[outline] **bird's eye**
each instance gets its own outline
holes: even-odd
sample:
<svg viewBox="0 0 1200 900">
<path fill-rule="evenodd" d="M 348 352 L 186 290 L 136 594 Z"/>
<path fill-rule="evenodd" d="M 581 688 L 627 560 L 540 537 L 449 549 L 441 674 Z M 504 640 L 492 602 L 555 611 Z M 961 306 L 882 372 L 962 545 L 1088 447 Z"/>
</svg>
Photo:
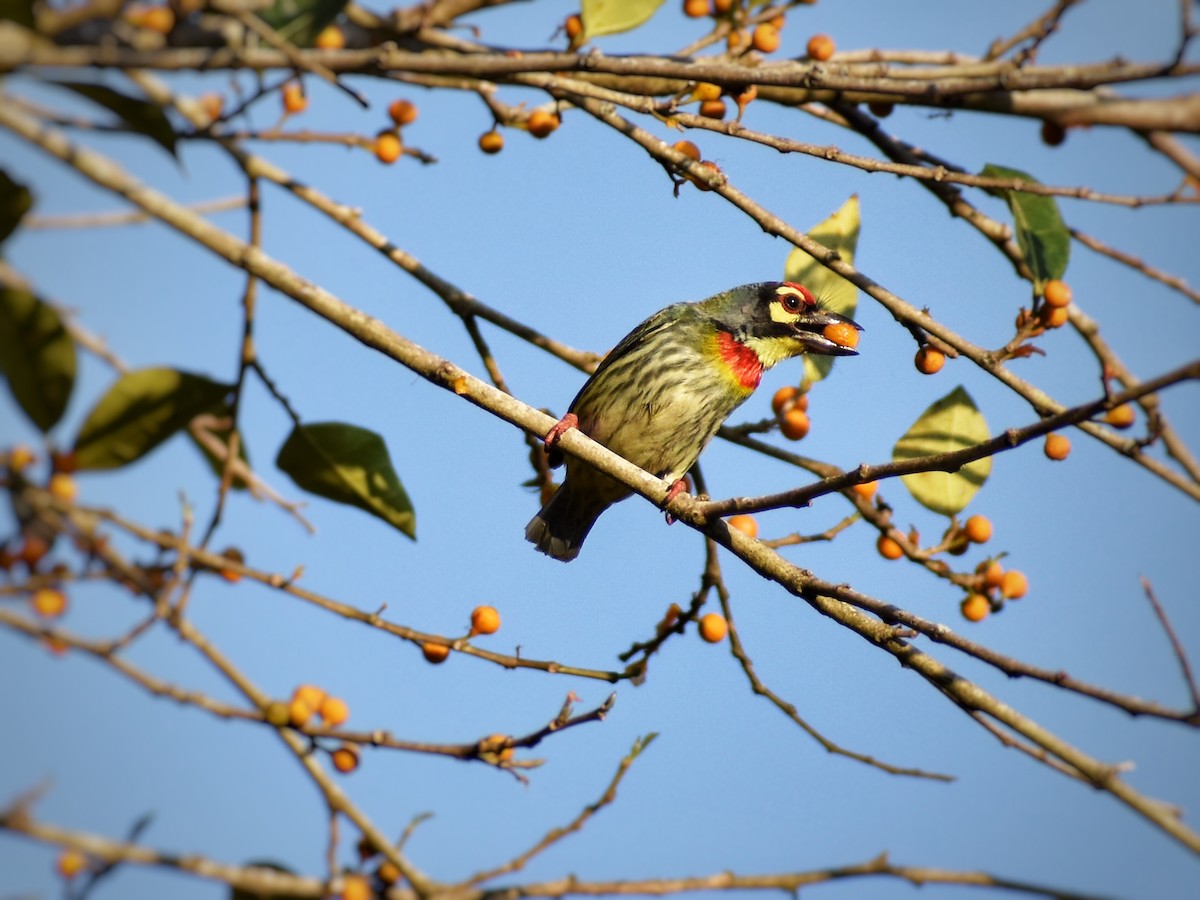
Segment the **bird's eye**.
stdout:
<svg viewBox="0 0 1200 900">
<path fill-rule="evenodd" d="M 804 306 L 815 306 L 815 300 L 810 292 L 801 285 L 793 283 L 782 283 L 775 291 L 783 310 L 791 314 L 798 314 Z"/>
</svg>

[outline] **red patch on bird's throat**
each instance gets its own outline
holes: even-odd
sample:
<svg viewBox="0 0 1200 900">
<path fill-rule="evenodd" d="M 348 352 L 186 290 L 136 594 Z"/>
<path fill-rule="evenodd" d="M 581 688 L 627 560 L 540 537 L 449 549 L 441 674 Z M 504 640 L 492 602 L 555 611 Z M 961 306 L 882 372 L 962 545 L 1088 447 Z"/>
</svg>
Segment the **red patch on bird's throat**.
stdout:
<svg viewBox="0 0 1200 900">
<path fill-rule="evenodd" d="M 738 341 L 729 332 L 719 331 L 717 335 L 717 348 L 720 358 L 728 367 L 731 373 L 745 390 L 752 391 L 759 385 L 763 371 L 763 366 L 757 353 L 750 347 Z"/>
</svg>

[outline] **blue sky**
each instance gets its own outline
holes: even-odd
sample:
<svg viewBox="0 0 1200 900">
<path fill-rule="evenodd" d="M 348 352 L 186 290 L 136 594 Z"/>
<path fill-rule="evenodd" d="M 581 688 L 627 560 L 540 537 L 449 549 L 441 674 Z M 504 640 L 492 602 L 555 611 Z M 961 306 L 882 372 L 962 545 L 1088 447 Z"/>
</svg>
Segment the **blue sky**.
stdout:
<svg viewBox="0 0 1200 900">
<path fill-rule="evenodd" d="M 750 689 L 727 650 L 689 635 L 669 642 L 640 688 L 622 684 L 609 719 L 546 740 L 528 787 L 484 766 L 374 751 L 343 785 L 388 834 L 432 810 L 408 847 L 414 863 L 447 881 L 510 859 L 597 798 L 638 735 L 661 734 L 624 780 L 616 803 L 508 881 L 780 872 L 860 862 L 886 851 L 895 863 L 964 869 L 1116 896 L 1188 897 L 1200 873 L 1195 857 L 1110 798 L 1006 750 L 910 672 L 724 556 L 735 617 L 760 676 L 832 740 L 891 762 L 957 775 L 954 785 L 899 779 L 824 752 Z M 425 631 L 461 634 L 473 605 L 497 605 L 505 624 L 481 646 L 602 669 L 699 584 L 702 541 L 637 499 L 606 512 L 579 559 L 565 567 L 532 552 L 521 535 L 536 507 L 525 446 L 517 431 L 362 347 L 284 297 L 264 290 L 256 333 L 262 362 L 307 421 L 347 420 L 382 433 L 417 509 L 417 544 L 359 511 L 312 499 L 313 538 L 276 509 L 234 496 L 214 546 L 239 545 L 253 566 L 286 573 L 303 563 L 305 586 Z M 672 186 L 646 154 L 577 111 L 545 142 L 512 132 L 503 154 L 483 158 L 474 143 L 491 118 L 475 96 L 361 82 L 370 112 L 315 83 L 304 127 L 374 133 L 397 94 L 416 100 L 422 116 L 404 135 L 440 162 L 383 167 L 363 151 L 264 144 L 254 149 L 351 206 L 405 250 L 480 299 L 572 345 L 601 352 L 661 305 L 780 275 L 788 249 L 714 195 Z M 956 590 L 906 564 L 881 561 L 861 523 L 832 542 L 783 550 L 796 564 L 939 621 L 1016 657 L 1179 707 L 1188 701 L 1177 664 L 1137 582 L 1148 576 L 1193 657 L 1200 653 L 1194 570 L 1196 504 L 1076 431 L 1070 460 L 1052 465 L 1034 443 L 996 458 L 991 479 L 969 507 L 996 524 L 991 544 L 1031 579 L 1030 596 L 978 626 L 961 621 Z M 118 836 L 142 813 L 155 813 L 145 843 L 231 862 L 268 858 L 319 875 L 327 838 L 322 803 L 301 769 L 268 731 L 149 698 L 96 663 L 0 632 L 0 692 L 6 715 L 0 798 L 49 781 L 38 815 L 66 827 Z M 412 740 L 461 741 L 540 728 L 572 690 L 589 709 L 613 689 L 602 682 L 503 670 L 464 656 L 431 668 L 412 647 L 259 587 L 201 578 L 190 606 L 196 624 L 264 689 L 279 697 L 310 681 L 348 700 L 354 728 L 385 728 Z M 796 227 L 812 227 L 857 192 L 863 206 L 858 268 L 983 346 L 1001 346 L 1029 289 L 995 251 L 914 184 L 705 135 L 690 135 L 738 186 Z M 9 260 L 135 367 L 167 364 L 228 379 L 236 372 L 242 276 L 162 227 L 20 233 L 6 248 Z M 869 299 L 861 298 L 862 350 L 812 392 L 812 434 L 792 449 L 845 467 L 888 460 L 894 441 L 932 401 L 963 383 L 996 431 L 1035 420 L 1028 405 L 964 360 L 929 378 L 912 370 L 913 339 Z M 989 161 L 1029 171 L 1046 182 L 1149 195 L 1174 189 L 1177 177 L 1132 137 L 1093 128 L 1050 150 L 1029 121 L 899 110 L 886 123 L 897 134 L 975 171 Z M 440 302 L 384 259 L 278 190 L 265 190 L 265 250 L 432 351 L 483 374 L 466 334 Z M 1195 736 L 1179 725 L 1140 720 L 1037 684 L 1013 681 L 940 647 L 929 651 L 1085 751 L 1110 762 L 1133 761 L 1132 786 L 1181 806 L 1193 827 L 1200 799 Z M 1068 274 L 1077 300 L 1136 374 L 1149 378 L 1195 357 L 1200 332 L 1192 302 L 1076 245 Z M 780 55 L 798 55 L 810 33 L 830 32 L 844 49 L 879 46 L 977 51 L 1038 15 L 1041 5 L 925 3 L 901 13 L 849 0 L 792 11 Z M 82 499 L 152 526 L 176 527 L 182 490 L 205 522 L 216 491 L 194 449 L 177 440 L 126 471 L 81 477 Z M 1044 50 L 1042 61 L 1166 58 L 1173 48 L 1177 3 L 1156 0 L 1132 15 L 1118 2 L 1083 3 Z M 1063 201 L 1068 223 L 1200 284 L 1195 207 L 1129 209 Z M 237 193 L 239 174 L 218 154 L 187 144 L 178 169 L 160 150 L 111 136 L 94 142 L 142 179 L 189 203 Z M 484 330 L 516 397 L 561 413 L 583 380 L 579 372 L 488 326 Z M 2 133 L 0 156 L 13 175 L 34 185 L 42 213 L 116 209 L 119 203 Z M 1065 329 L 1038 341 L 1046 352 L 1012 368 L 1067 404 L 1097 396 L 1096 366 L 1082 340 Z M 710 489 L 719 497 L 781 490 L 810 481 L 806 474 L 717 441 L 701 459 Z M 140 641 L 129 658 L 166 679 L 236 702 L 232 688 L 165 632 Z M 271 464 L 290 423 L 257 384 L 246 394 L 243 426 L 253 463 L 290 498 L 300 494 Z M 96 585 L 74 589 L 66 627 L 93 637 L 118 634 L 146 611 L 124 594 Z M 54 849 L 0 835 L 0 894 L 52 896 Z M 542 1 L 475 16 L 486 40 L 540 47 L 570 7 Z M 759 129 L 871 155 L 866 143 L 802 114 L 753 104 L 746 120 Z M 104 889 L 115 897 L 221 897 L 220 886 L 128 866 Z M 701 31 L 669 5 L 645 29 L 601 43 L 611 53 L 680 47 Z M 760 515 L 763 536 L 823 531 L 849 512 L 844 500 L 826 496 L 808 508 Z M 67 443 L 112 374 L 87 356 L 60 438 Z M 1164 397 L 1165 412 L 1193 447 L 1200 443 L 1200 388 L 1187 384 Z M 944 526 L 893 481 L 881 488 L 899 518 L 932 537 Z M 782 365 L 732 421 L 765 417 L 772 391 L 799 378 L 800 364 Z M 824 897 L 895 897 L 912 892 L 901 883 L 863 881 L 819 888 Z M 37 438 L 6 396 L 0 399 L 4 443 Z M 223 89 L 227 77 L 181 78 L 181 89 Z M 246 229 L 237 212 L 214 217 L 238 236 Z M 1005 215 L 999 201 L 971 195 L 991 215 Z"/>
</svg>

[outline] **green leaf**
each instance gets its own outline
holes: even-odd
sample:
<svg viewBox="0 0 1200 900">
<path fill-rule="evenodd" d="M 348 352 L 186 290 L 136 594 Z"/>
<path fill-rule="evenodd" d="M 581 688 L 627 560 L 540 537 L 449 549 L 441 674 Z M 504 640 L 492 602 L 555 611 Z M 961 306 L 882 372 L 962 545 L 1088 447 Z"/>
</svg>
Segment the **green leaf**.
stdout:
<svg viewBox="0 0 1200 900">
<path fill-rule="evenodd" d="M 26 290 L 5 287 L 0 290 L 0 369 L 7 378 L 9 388 L 21 409 L 43 433 L 48 432 L 61 418 L 71 396 L 76 372 L 76 353 L 74 344 L 55 310 Z"/>
<path fill-rule="evenodd" d="M 141 458 L 183 428 L 197 415 L 221 410 L 232 387 L 201 376 L 166 368 L 147 368 L 122 375 L 91 411 L 82 426 L 74 444 L 77 465 L 81 469 L 109 469 L 121 467 Z"/>
<path fill-rule="evenodd" d="M 259 13 L 260 18 L 274 29 L 281 36 L 298 47 L 312 47 L 316 37 L 323 29 L 334 21 L 347 5 L 348 0 L 276 0 L 270 8 Z"/>
<path fill-rule="evenodd" d="M 803 250 L 794 247 L 786 260 L 784 280 L 800 283 L 810 290 L 826 309 L 853 318 L 857 304 L 857 288 L 841 276 L 831 271 Z M 853 263 L 860 230 L 860 208 L 857 195 L 852 195 L 839 209 L 808 232 L 808 236 L 835 251 L 848 263 Z M 806 355 L 804 359 L 805 381 L 814 383 L 828 376 L 834 362 L 834 357 L 818 355 Z"/>
<path fill-rule="evenodd" d="M 224 473 L 224 461 L 212 453 L 206 445 L 199 440 L 189 430 L 188 437 L 200 452 L 215 475 L 220 479 Z M 205 426 L 206 430 L 227 449 L 233 429 L 226 426 Z M 248 469 L 250 465 L 244 436 L 239 432 L 238 451 L 237 457 Z M 245 490 L 247 485 L 244 479 L 235 475 L 231 482 L 231 487 L 236 490 Z M 231 411 L 227 408 L 216 414 L 215 419 L 228 420 L 232 417 Z"/>
<path fill-rule="evenodd" d="M 1063 277 L 1067 268 L 1070 249 L 1070 233 L 1062 218 L 1055 197 L 1004 190 L 992 192 L 1003 196 L 1012 212 L 1017 242 L 1034 277 L 1036 290 L 1040 293 L 1046 281 Z M 986 177 L 1021 180 L 1034 184 L 1039 183 L 1035 178 L 1021 171 L 988 163 L 980 173 Z"/>
<path fill-rule="evenodd" d="M 584 27 L 584 37 L 588 39 L 609 34 L 619 33 L 633 30 L 649 20 L 662 4 L 664 0 L 582 0 L 581 16 Z"/>
<path fill-rule="evenodd" d="M 344 423 L 318 423 L 295 427 L 278 454 L 276 465 L 302 489 L 337 502 L 357 507 L 384 520 L 409 537 L 415 539 L 415 514 L 410 500 L 391 463 L 384 440 L 374 432 Z"/>
<path fill-rule="evenodd" d="M 6 171 L 0 169 L 0 243 L 6 240 L 15 230 L 24 216 L 33 205 L 32 193 L 23 184 L 13 181 Z"/>
<path fill-rule="evenodd" d="M 899 440 L 893 450 L 893 460 L 898 462 L 930 455 L 944 454 L 977 444 L 990 438 L 986 421 L 965 389 L 959 386 L 929 407 Z M 989 476 L 992 461 L 989 456 L 968 464 L 955 472 L 930 471 L 901 476 L 902 481 L 916 500 L 930 510 L 949 516 L 955 516 L 964 509 Z"/>
<path fill-rule="evenodd" d="M 174 156 L 176 152 L 176 132 L 161 106 L 150 101 L 129 96 L 104 85 L 85 82 L 51 82 L 74 92 L 112 112 L 130 129 L 151 139 Z"/>
<path fill-rule="evenodd" d="M 0 0 L 0 20 L 7 21 L 12 21 L 24 27 L 31 29 L 35 28 L 35 19 L 33 9 L 34 4 L 33 0 Z"/>
</svg>

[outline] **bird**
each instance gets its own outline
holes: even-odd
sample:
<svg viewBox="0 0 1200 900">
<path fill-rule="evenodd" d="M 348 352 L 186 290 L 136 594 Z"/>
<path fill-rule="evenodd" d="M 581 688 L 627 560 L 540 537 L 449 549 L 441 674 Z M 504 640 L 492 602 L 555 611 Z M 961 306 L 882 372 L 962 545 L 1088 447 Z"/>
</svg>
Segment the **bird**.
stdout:
<svg viewBox="0 0 1200 900">
<path fill-rule="evenodd" d="M 807 288 L 795 282 L 770 281 L 741 285 L 701 301 L 670 304 L 638 325 L 604 358 L 573 400 L 568 411 L 544 438 L 552 468 L 562 462 L 562 452 L 554 446 L 564 432 L 573 427 L 643 469 L 671 483 L 667 502 L 687 487 L 683 479 L 726 418 L 756 390 L 766 369 L 805 352 L 844 357 L 858 354 L 843 337 L 840 343 L 824 335 L 828 326 L 843 322 L 842 331 L 854 335 L 863 328 L 849 318 L 824 308 Z M 627 487 L 579 459 L 567 457 L 565 480 L 526 527 L 525 536 L 539 551 L 562 562 L 575 559 L 598 516 L 631 493 Z"/>
</svg>

